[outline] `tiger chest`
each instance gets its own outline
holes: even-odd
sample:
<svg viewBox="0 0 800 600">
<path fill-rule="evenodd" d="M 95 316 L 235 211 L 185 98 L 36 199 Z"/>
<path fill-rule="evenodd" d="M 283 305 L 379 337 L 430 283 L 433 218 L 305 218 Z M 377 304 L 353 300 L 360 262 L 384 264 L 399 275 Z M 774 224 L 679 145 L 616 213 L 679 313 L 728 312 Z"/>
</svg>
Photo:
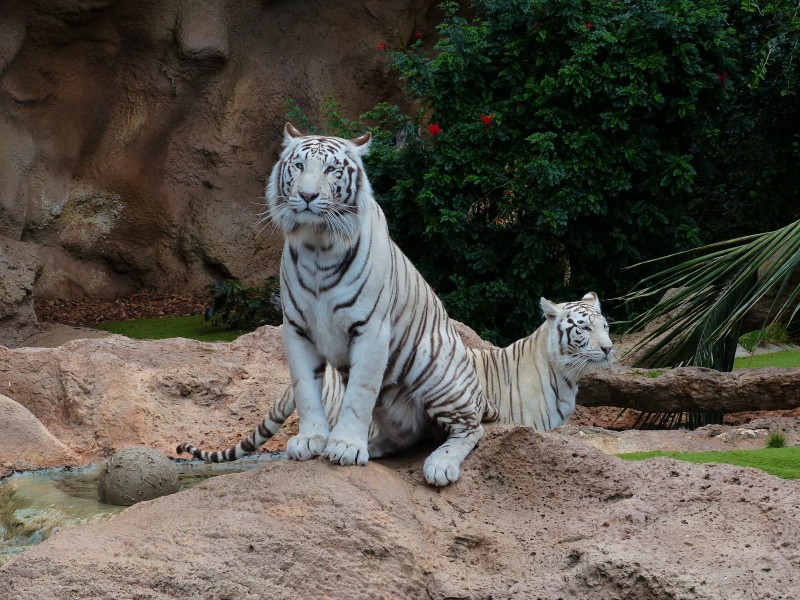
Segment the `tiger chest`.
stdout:
<svg viewBox="0 0 800 600">
<path fill-rule="evenodd" d="M 311 332 L 311 338 L 318 352 L 332 365 L 338 368 L 350 365 L 350 338 L 348 331 L 352 323 L 351 319 L 344 312 L 334 310 L 335 304 L 328 298 L 320 297 L 309 309 L 309 328 Z"/>
<path fill-rule="evenodd" d="M 320 264 L 319 259 L 307 261 L 298 260 L 298 272 L 300 276 L 297 282 L 302 292 L 295 295 L 305 321 L 305 326 L 316 349 L 329 363 L 336 367 L 350 366 L 350 351 L 353 326 L 359 319 L 364 310 L 359 301 L 350 306 L 344 306 L 356 291 L 346 284 L 331 285 L 331 269 L 314 268 Z"/>
</svg>

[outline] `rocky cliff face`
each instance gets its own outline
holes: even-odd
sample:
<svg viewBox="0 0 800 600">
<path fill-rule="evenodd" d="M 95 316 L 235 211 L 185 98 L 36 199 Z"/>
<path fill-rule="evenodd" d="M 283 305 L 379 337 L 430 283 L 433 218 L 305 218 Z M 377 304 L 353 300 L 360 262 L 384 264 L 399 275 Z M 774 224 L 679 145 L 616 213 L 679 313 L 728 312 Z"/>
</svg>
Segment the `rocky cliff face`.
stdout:
<svg viewBox="0 0 800 600">
<path fill-rule="evenodd" d="M 231 275 L 255 282 L 276 271 L 281 242 L 278 235 L 258 221 L 264 184 L 278 148 L 288 100 L 293 99 L 314 119 L 326 94 L 335 97 L 345 114 L 358 115 L 381 100 L 394 97 L 399 91 L 378 43 L 408 40 L 418 28 L 426 31 L 431 0 L 403 0 L 348 2 L 241 0 L 169 0 L 161 2 L 129 0 L 10 0 L 0 6 L 0 236 L 37 243 L 43 268 L 35 293 L 41 297 L 119 296 L 144 287 L 165 289 L 200 288 L 216 277 Z"/>
<path fill-rule="evenodd" d="M 39 328 L 33 302 L 33 288 L 40 271 L 35 245 L 0 238 L 0 346 L 14 346 L 23 340 L 37 333 Z"/>
</svg>

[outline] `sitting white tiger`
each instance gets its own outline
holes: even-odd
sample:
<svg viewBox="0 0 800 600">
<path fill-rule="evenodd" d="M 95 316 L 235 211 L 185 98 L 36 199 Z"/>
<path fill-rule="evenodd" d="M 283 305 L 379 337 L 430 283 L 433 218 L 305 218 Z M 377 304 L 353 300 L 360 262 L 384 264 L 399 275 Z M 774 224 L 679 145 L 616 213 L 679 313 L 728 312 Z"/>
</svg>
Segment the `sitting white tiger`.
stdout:
<svg viewBox="0 0 800 600">
<path fill-rule="evenodd" d="M 285 236 L 280 273 L 283 313 L 283 338 L 299 422 L 299 432 L 287 444 L 288 457 L 304 461 L 320 454 L 342 465 L 365 464 L 369 459 L 408 447 L 436 429 L 446 434 L 445 442 L 426 459 L 422 472 L 429 484 L 442 486 L 458 479 L 461 464 L 483 435 L 482 418 L 496 416 L 496 409 L 486 401 L 466 349 L 436 295 L 391 239 L 383 212 L 375 200 L 361 161 L 372 139 L 369 133 L 353 140 L 323 136 L 303 136 L 288 122 L 284 132 L 284 150 L 272 171 L 266 192 L 269 216 Z M 345 382 L 338 418 L 331 424 L 322 401 L 323 378 L 328 365 L 338 369 Z"/>
<path fill-rule="evenodd" d="M 608 325 L 600 310 L 600 303 L 595 293 L 589 292 L 580 301 L 554 304 L 542 297 L 541 304 L 546 320 L 534 333 L 503 349 L 468 349 L 482 387 L 490 402 L 497 405 L 501 422 L 527 425 L 539 431 L 549 430 L 565 424 L 574 410 L 579 380 L 583 374 L 593 369 L 607 367 L 612 357 L 612 343 L 608 335 Z M 196 458 L 210 462 L 234 461 L 255 451 L 274 435 L 296 408 L 291 385 L 273 406 L 266 417 L 247 438 L 223 451 L 207 452 L 188 444 L 178 446 L 177 453 L 190 452 Z M 343 404 L 344 384 L 337 371 L 328 365 L 324 375 L 322 399 L 328 421 L 333 425 L 338 421 Z M 379 434 L 374 420 L 370 428 L 370 438 Z"/>
</svg>

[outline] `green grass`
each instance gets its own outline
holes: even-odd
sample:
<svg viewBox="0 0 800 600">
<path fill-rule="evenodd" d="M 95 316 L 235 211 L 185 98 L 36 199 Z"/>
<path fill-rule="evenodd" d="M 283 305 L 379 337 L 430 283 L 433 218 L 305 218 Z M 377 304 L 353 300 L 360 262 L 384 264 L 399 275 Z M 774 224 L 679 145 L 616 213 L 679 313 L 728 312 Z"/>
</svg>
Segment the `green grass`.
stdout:
<svg viewBox="0 0 800 600">
<path fill-rule="evenodd" d="M 779 352 L 739 357 L 734 360 L 734 369 L 751 368 L 776 367 L 800 367 L 800 351 L 796 350 L 785 350 Z"/>
<path fill-rule="evenodd" d="M 245 331 L 226 329 L 212 326 L 204 320 L 202 315 L 155 318 L 101 323 L 99 329 L 137 339 L 162 339 L 179 337 L 209 342 L 224 341 L 231 341 L 242 335 Z"/>
<path fill-rule="evenodd" d="M 782 448 L 768 448 L 753 450 L 716 451 L 700 452 L 653 451 L 618 454 L 620 458 L 627 460 L 644 460 L 657 457 L 666 457 L 696 463 L 722 463 L 759 469 L 784 479 L 800 479 L 800 446 Z"/>
</svg>

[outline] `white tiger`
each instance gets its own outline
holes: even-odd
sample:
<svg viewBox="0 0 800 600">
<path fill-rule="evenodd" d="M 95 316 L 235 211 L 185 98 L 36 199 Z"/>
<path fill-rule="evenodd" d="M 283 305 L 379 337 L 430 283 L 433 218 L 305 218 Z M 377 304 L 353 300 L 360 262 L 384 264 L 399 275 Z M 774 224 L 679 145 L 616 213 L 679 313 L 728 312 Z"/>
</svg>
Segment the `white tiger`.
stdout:
<svg viewBox="0 0 800 600">
<path fill-rule="evenodd" d="M 609 366 L 613 353 L 613 345 L 608 335 L 608 325 L 600 310 L 600 304 L 596 294 L 590 291 L 580 301 L 555 304 L 542 297 L 540 302 L 545 318 L 544 323 L 532 334 L 503 349 L 468 349 L 482 388 L 490 403 L 498 405 L 500 422 L 527 425 L 540 432 L 554 429 L 566 423 L 574 410 L 579 380 L 588 371 Z M 234 461 L 255 451 L 274 435 L 295 409 L 293 389 L 289 386 L 264 419 L 245 439 L 224 451 L 208 452 L 187 444 L 178 445 L 177 452 L 193 454 L 195 458 L 210 462 Z M 327 420 L 332 426 L 337 423 L 343 404 L 344 384 L 339 373 L 328 365 L 324 374 L 322 398 Z M 379 435 L 374 421 L 370 429 L 370 439 Z"/>
<path fill-rule="evenodd" d="M 288 457 L 304 461 L 320 454 L 341 465 L 366 464 L 367 459 L 405 448 L 437 428 L 445 433 L 447 440 L 426 459 L 422 472 L 429 484 L 443 486 L 458 479 L 461 464 L 483 435 L 482 417 L 495 418 L 496 410 L 484 397 L 468 354 L 437 296 L 390 238 L 384 214 L 374 198 L 361 161 L 372 139 L 369 133 L 353 140 L 323 136 L 303 136 L 288 122 L 284 132 L 284 149 L 271 174 L 266 193 L 270 219 L 283 230 L 285 239 L 280 271 L 283 311 L 283 336 L 299 423 L 299 432 L 287 444 Z M 337 369 L 345 382 L 339 415 L 332 428 L 322 402 L 323 378 L 327 364 Z M 373 437 L 368 435 L 373 422 Z"/>
<path fill-rule="evenodd" d="M 580 301 L 555 304 L 543 298 L 539 301 L 546 320 L 534 333 L 502 349 L 473 350 L 471 356 L 484 392 L 492 403 L 497 405 L 501 422 L 530 426 L 539 431 L 552 430 L 566 423 L 574 411 L 579 379 L 588 371 L 609 366 L 613 353 L 608 324 L 601 312 L 599 299 L 594 292 L 589 292 Z"/>
</svg>

